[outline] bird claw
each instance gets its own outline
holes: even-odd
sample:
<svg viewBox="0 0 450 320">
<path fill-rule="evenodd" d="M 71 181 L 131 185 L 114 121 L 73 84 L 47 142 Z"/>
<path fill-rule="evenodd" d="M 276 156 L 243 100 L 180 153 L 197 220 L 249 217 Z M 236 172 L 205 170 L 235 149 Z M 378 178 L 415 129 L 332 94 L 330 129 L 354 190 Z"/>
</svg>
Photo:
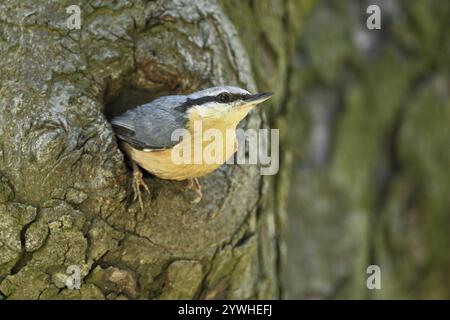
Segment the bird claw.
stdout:
<svg viewBox="0 0 450 320">
<path fill-rule="evenodd" d="M 133 168 L 133 193 L 134 191 L 133 201 L 135 201 L 138 199 L 140 207 L 143 213 L 144 209 L 140 188 L 142 185 L 149 195 L 150 191 L 147 185 L 144 181 L 142 177 L 144 176 L 138 166 L 137 166 L 134 162 L 132 166 Z"/>
<path fill-rule="evenodd" d="M 203 196 L 202 189 L 200 184 L 197 178 L 190 178 L 192 179 L 188 179 L 188 184 L 187 188 L 192 190 L 195 191 L 195 192 L 197 196 L 192 200 L 191 201 L 192 204 L 196 204 L 200 202 Z"/>
</svg>

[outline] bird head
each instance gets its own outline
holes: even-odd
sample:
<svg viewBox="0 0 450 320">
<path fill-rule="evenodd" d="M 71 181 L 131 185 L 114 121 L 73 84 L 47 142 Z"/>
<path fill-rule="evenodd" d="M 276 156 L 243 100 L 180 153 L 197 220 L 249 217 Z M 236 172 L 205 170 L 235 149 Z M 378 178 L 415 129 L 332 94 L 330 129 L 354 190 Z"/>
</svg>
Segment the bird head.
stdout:
<svg viewBox="0 0 450 320">
<path fill-rule="evenodd" d="M 268 92 L 264 93 L 252 94 L 246 90 L 238 87 L 226 86 L 219 86 L 195 92 L 189 95 L 183 105 L 186 111 L 187 116 L 189 120 L 200 120 L 207 123 L 209 121 L 214 123 L 223 122 L 227 123 L 232 126 L 238 124 L 254 107 L 270 98 L 273 94 Z"/>
</svg>

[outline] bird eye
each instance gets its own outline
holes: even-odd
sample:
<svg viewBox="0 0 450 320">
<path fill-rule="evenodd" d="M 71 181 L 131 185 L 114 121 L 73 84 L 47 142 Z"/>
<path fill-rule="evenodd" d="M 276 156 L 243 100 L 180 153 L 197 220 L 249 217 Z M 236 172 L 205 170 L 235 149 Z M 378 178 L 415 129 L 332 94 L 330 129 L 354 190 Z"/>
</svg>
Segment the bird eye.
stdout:
<svg viewBox="0 0 450 320">
<path fill-rule="evenodd" d="M 223 103 L 227 103 L 230 102 L 230 95 L 227 93 L 222 93 L 218 95 L 218 98 L 219 102 Z"/>
</svg>

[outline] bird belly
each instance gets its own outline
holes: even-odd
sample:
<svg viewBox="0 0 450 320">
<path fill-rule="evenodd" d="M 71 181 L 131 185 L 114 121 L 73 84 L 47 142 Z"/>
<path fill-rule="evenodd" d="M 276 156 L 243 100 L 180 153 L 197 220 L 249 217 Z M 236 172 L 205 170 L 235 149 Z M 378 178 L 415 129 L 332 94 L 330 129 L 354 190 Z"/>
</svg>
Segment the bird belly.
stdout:
<svg viewBox="0 0 450 320">
<path fill-rule="evenodd" d="M 214 163 L 206 163 L 202 157 L 201 163 L 196 162 L 194 158 L 194 146 L 189 146 L 185 148 L 191 148 L 191 156 L 186 163 L 179 163 L 178 161 L 174 161 L 173 152 L 177 152 L 184 147 L 183 142 L 182 142 L 171 149 L 150 151 L 143 151 L 135 149 L 128 144 L 124 142 L 122 147 L 129 157 L 135 161 L 138 165 L 150 173 L 162 179 L 175 180 L 182 180 L 204 176 L 214 171 L 233 155 L 237 149 L 237 141 L 234 135 L 229 143 L 224 142 L 223 147 L 223 157 L 220 158 L 224 160 Z M 204 142 L 202 147 L 206 147 Z M 205 149 L 196 149 L 200 151 Z"/>
<path fill-rule="evenodd" d="M 206 175 L 217 169 L 222 164 L 181 164 L 173 163 L 170 156 L 171 150 L 166 151 L 144 152 L 139 151 L 135 153 L 134 159 L 142 168 L 160 178 L 171 180 L 183 180 L 191 178 L 194 178 Z"/>
</svg>

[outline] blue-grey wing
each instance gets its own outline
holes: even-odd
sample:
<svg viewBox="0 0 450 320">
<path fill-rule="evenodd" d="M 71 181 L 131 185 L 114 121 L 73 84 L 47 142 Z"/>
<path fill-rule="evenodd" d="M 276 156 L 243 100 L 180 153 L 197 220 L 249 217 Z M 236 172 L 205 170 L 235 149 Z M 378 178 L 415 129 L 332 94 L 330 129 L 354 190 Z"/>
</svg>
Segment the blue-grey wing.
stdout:
<svg viewBox="0 0 450 320">
<path fill-rule="evenodd" d="M 184 113 L 175 108 L 185 101 L 185 98 L 181 96 L 168 96 L 157 99 L 150 103 L 140 106 L 128 111 L 123 114 L 113 118 L 111 122 L 116 134 L 121 140 L 125 141 L 135 148 L 140 149 L 166 149 L 172 147 L 179 142 L 172 140 L 172 134 L 174 130 L 185 128 L 186 118 Z"/>
</svg>

